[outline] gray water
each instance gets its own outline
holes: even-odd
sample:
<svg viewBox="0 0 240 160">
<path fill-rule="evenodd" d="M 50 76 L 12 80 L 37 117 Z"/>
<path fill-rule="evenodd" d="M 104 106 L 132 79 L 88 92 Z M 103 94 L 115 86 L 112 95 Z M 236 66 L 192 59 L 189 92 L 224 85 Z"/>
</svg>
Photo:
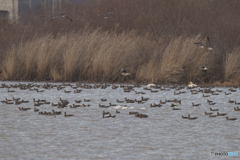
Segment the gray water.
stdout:
<svg viewBox="0 0 240 160">
<path fill-rule="evenodd" d="M 10 88 L 13 92 L 7 92 L 7 88 L 0 88 L 0 94 L 1 100 L 16 98 L 20 98 L 24 100 L 29 100 L 29 103 L 23 103 L 19 105 L 1 103 L 0 122 L 0 159 L 98 159 L 171 159 L 222 159 L 227 157 L 210 157 L 210 152 L 237 152 L 240 154 L 239 144 L 240 138 L 239 128 L 240 112 L 234 111 L 234 107 L 238 107 L 233 103 L 228 103 L 228 99 L 240 102 L 239 97 L 240 93 L 239 89 L 230 95 L 225 95 L 224 92 L 231 92 L 226 88 L 213 88 L 212 90 L 220 89 L 219 95 L 212 95 L 208 98 L 203 98 L 202 93 L 192 95 L 189 89 L 183 89 L 186 93 L 178 95 L 174 95 L 175 88 L 168 91 L 160 91 L 157 93 L 152 93 L 147 90 L 143 90 L 144 86 L 140 88 L 133 88 L 137 91 L 142 91 L 147 94 L 137 94 L 133 91 L 128 93 L 124 92 L 122 88 L 113 89 L 109 87 L 105 89 L 82 89 L 82 92 L 75 94 L 72 88 L 68 86 L 64 89 L 73 91 L 70 93 L 65 93 L 56 89 L 39 89 L 46 91 L 40 92 Z M 74 114 L 74 117 L 64 117 L 63 114 L 55 116 L 40 115 L 33 111 L 34 103 L 32 98 L 39 99 L 43 99 L 55 103 L 59 102 L 59 98 L 65 99 L 70 101 L 69 105 L 76 104 L 75 100 L 89 99 L 92 101 L 82 103 L 91 105 L 90 107 L 66 108 L 57 108 L 47 104 L 36 107 L 41 111 L 46 111 L 50 112 L 53 108 L 56 111 L 68 112 L 66 114 Z M 164 104 L 162 107 L 150 108 L 150 104 L 156 103 L 158 104 L 160 100 L 164 101 L 166 99 L 176 99 L 181 100 L 181 105 L 177 106 L 182 110 L 173 110 L 170 106 L 172 102 Z M 220 113 L 226 113 L 229 118 L 237 117 L 237 121 L 227 121 L 224 115 L 213 118 L 208 117 L 204 113 L 205 111 L 210 112 L 209 107 L 218 108 Z M 102 104 L 108 105 L 108 103 L 131 106 L 135 109 L 119 109 L 120 113 L 116 113 L 113 107 L 105 108 L 101 108 L 97 105 Z M 117 98 L 123 101 L 125 97 L 139 100 L 143 97 L 150 98 L 145 104 L 130 103 L 116 103 Z M 132 111 L 137 111 L 148 115 L 148 118 L 140 118 L 127 114 Z M 102 111 L 109 111 L 112 115 L 116 115 L 116 118 L 102 118 Z M 195 120 L 182 119 L 182 115 L 186 117 L 189 113 L 193 117 L 199 117 Z M 17 107 L 28 107 L 33 108 L 28 111 L 20 111 Z M 20 82 L 0 82 L 8 85 L 13 84 L 17 84 Z M 211 100 L 217 104 L 214 105 L 208 105 L 207 99 Z M 192 102 L 202 104 L 198 107 L 193 107 Z M 106 98 L 108 102 L 101 102 L 100 98 Z M 239 158 L 239 155 L 231 158 Z M 75 86 L 77 83 L 70 83 Z M 60 83 L 50 83 L 53 84 L 62 84 Z M 147 109 L 140 109 L 144 107 Z"/>
</svg>

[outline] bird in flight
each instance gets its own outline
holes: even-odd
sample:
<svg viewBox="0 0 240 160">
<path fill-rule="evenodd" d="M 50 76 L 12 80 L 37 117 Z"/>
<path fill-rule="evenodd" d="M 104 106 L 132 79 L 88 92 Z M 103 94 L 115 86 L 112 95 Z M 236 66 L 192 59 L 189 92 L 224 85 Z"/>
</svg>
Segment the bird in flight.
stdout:
<svg viewBox="0 0 240 160">
<path fill-rule="evenodd" d="M 58 14 L 60 15 L 50 16 L 41 16 L 43 17 L 47 17 L 54 18 L 54 19 L 59 17 L 66 18 L 73 22 L 73 20 L 71 18 L 64 14 Z"/>
<path fill-rule="evenodd" d="M 108 15 L 110 15 L 115 14 L 113 12 L 109 12 L 109 13 L 105 15 L 101 14 L 98 14 L 98 16 L 103 16 L 104 19 L 108 19 Z"/>
<path fill-rule="evenodd" d="M 213 48 L 217 47 L 215 46 L 213 47 L 211 44 L 209 36 L 207 36 L 207 45 L 205 45 L 200 42 L 199 41 L 194 43 L 194 44 L 198 45 L 198 47 L 202 48 L 206 48 L 208 50 L 213 50 Z"/>
<path fill-rule="evenodd" d="M 130 76 L 130 73 L 126 73 L 128 72 L 124 69 L 121 69 L 121 74 L 124 76 Z"/>
</svg>

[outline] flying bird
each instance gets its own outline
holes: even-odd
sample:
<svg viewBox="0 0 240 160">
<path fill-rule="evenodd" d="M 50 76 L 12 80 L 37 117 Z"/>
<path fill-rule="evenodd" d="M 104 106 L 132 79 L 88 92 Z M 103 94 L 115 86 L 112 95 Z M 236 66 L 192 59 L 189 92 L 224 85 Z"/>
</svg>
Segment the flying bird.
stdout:
<svg viewBox="0 0 240 160">
<path fill-rule="evenodd" d="M 121 69 L 121 74 L 124 76 L 130 76 L 130 73 L 126 73 L 128 72 L 124 69 Z"/>
<path fill-rule="evenodd" d="M 98 16 L 103 16 L 104 19 L 107 19 L 108 18 L 108 14 L 109 15 L 115 14 L 113 12 L 109 12 L 109 13 L 105 15 L 101 14 L 98 14 Z"/>
<path fill-rule="evenodd" d="M 202 48 L 206 48 L 208 50 L 213 50 L 213 48 L 217 47 L 215 46 L 213 47 L 211 44 L 209 36 L 207 36 L 207 45 L 205 45 L 200 42 L 199 41 L 194 43 L 194 44 L 198 45 L 198 47 Z"/>
<path fill-rule="evenodd" d="M 71 18 L 64 14 L 58 14 L 60 15 L 50 16 L 40 16 L 43 17 L 49 17 L 54 19 L 59 17 L 66 18 L 73 22 L 73 20 Z"/>
</svg>

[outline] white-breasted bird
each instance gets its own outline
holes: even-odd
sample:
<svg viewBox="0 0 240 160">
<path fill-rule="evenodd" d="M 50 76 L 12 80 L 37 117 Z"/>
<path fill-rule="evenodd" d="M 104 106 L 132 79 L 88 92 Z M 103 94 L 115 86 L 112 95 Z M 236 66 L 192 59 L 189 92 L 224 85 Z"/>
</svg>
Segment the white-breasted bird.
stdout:
<svg viewBox="0 0 240 160">
<path fill-rule="evenodd" d="M 103 14 L 98 14 L 98 16 L 103 16 L 104 19 L 107 19 L 109 15 L 115 14 L 113 12 L 109 12 L 109 13 L 105 15 Z"/>
<path fill-rule="evenodd" d="M 121 69 L 121 74 L 124 76 L 130 76 L 130 73 L 126 73 L 128 72 L 124 69 Z"/>
</svg>

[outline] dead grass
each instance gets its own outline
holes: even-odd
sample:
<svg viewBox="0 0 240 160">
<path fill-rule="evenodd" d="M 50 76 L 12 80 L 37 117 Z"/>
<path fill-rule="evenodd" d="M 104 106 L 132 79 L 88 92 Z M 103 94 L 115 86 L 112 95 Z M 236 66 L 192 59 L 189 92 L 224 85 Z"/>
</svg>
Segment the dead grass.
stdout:
<svg viewBox="0 0 240 160">
<path fill-rule="evenodd" d="M 236 0 L 227 1 L 223 0 L 201 1 L 197 1 L 183 0 L 179 1 L 171 0 L 120 0 L 103 0 L 95 2 L 91 1 L 77 3 L 69 2 L 65 2 L 61 8 L 57 8 L 53 14 L 49 8 L 39 7 L 21 15 L 22 19 L 19 23 L 11 22 L 13 23 L 1 22 L 0 27 L 1 40 L 0 41 L 0 65 L 1 70 L 0 79 L 5 80 L 42 80 L 65 81 L 77 81 L 120 82 L 124 80 L 129 82 L 156 83 L 188 83 L 189 81 L 205 83 L 226 82 L 239 83 L 240 76 L 239 71 L 239 49 L 240 31 L 239 12 L 240 1 Z M 206 36 L 210 36 L 211 41 L 213 46 L 218 46 L 214 50 L 208 52 L 195 46 L 193 42 L 200 41 L 206 45 Z M 72 22 L 65 18 L 54 19 L 43 17 L 43 15 L 50 16 L 59 13 L 63 13 L 75 20 Z M 119 71 L 122 67 L 132 73 L 130 78 L 124 79 L 120 76 Z M 206 76 L 202 77 L 202 72 L 195 66 L 207 66 L 208 70 Z M 115 12 L 107 19 L 96 16 L 99 14 L 105 14 L 109 12 Z"/>
</svg>

